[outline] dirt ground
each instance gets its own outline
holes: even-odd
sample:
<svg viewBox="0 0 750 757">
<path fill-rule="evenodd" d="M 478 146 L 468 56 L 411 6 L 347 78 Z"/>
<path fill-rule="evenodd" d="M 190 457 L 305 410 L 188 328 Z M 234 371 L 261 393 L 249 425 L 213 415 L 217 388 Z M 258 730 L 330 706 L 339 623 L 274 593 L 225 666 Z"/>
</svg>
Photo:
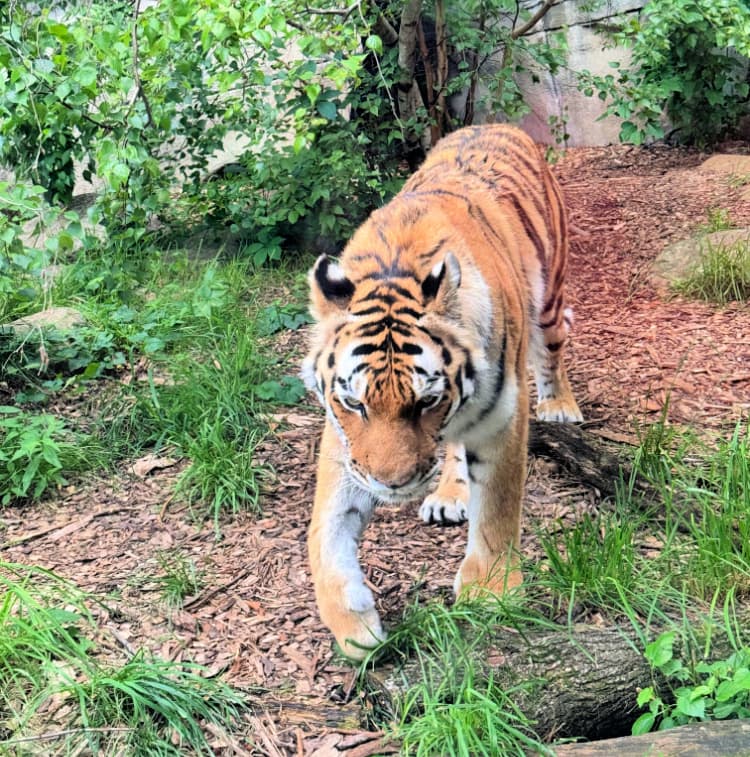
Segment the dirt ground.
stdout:
<svg viewBox="0 0 750 757">
<path fill-rule="evenodd" d="M 364 757 L 388 750 L 358 722 L 358 702 L 349 700 L 353 671 L 333 655 L 332 638 L 317 618 L 304 547 L 314 482 L 314 462 L 321 415 L 310 409 L 296 409 L 276 418 L 278 430 L 263 446 L 261 457 L 276 469 L 276 479 L 267 483 L 261 519 L 244 516 L 223 523 L 218 541 L 211 523 L 196 523 L 184 505 L 171 499 L 171 487 L 184 462 L 140 477 L 124 466 L 113 478 L 72 485 L 52 500 L 31 508 L 2 510 L 0 517 L 4 559 L 41 565 L 75 581 L 81 588 L 108 599 L 103 621 L 126 650 L 144 646 L 169 659 L 192 659 L 224 673 L 228 682 L 252 688 L 257 706 L 243 738 L 235 733 L 234 744 L 217 742 L 217 752 L 248 754 Z M 669 392 L 671 421 L 724 431 L 750 409 L 750 307 L 746 304 L 720 308 L 659 295 L 648 281 L 649 264 L 666 243 L 682 239 L 707 219 L 708 208 L 725 207 L 736 226 L 750 226 L 750 206 L 727 178 L 697 170 L 705 155 L 676 149 L 611 147 L 571 150 L 556 169 L 568 197 L 573 231 L 568 292 L 577 317 L 567 364 L 589 431 L 616 442 L 634 443 L 636 426 L 656 419 Z M 395 623 L 408 602 L 449 592 L 465 543 L 465 528 L 426 527 L 418 519 L 416 505 L 382 506 L 365 536 L 362 551 L 368 578 L 386 622 Z M 565 478 L 546 460 L 530 460 L 525 507 L 524 552 L 535 557 L 534 525 L 559 520 L 564 524 L 598 507 L 598 493 Z M 165 607 L 155 578 L 160 572 L 156 555 L 166 549 L 179 549 L 206 572 L 207 586 L 178 612 Z M 301 354 L 303 347 L 298 335 L 287 335 L 278 349 Z"/>
</svg>

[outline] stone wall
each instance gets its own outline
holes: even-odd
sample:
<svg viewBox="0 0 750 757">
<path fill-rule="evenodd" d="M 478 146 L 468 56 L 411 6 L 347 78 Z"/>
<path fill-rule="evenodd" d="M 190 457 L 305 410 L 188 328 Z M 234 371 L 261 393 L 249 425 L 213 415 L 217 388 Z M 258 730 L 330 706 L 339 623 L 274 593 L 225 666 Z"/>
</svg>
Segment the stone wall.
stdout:
<svg viewBox="0 0 750 757">
<path fill-rule="evenodd" d="M 567 131 L 570 135 L 568 146 L 603 145 L 618 142 L 619 119 L 611 117 L 598 121 L 606 106 L 598 97 L 587 97 L 578 91 L 574 72 L 585 70 L 602 75 L 613 72 L 609 61 L 628 62 L 627 50 L 612 47 L 605 32 L 621 17 L 639 12 L 645 4 L 645 0 L 606 0 L 593 3 L 589 0 L 562 0 L 547 13 L 540 24 L 541 30 L 530 39 L 544 35 L 551 44 L 554 40 L 553 35 L 562 31 L 566 33 L 568 48 L 566 68 L 553 77 L 547 72 L 530 68 L 540 80 L 535 82 L 530 74 L 521 75 L 518 80 L 532 111 L 522 122 L 521 126 L 538 141 L 553 144 L 554 138 L 549 125 L 549 117 L 567 118 Z M 526 7 L 532 13 L 540 7 L 542 0 L 527 0 Z M 493 113 L 478 113 L 478 120 L 493 120 Z M 485 73 L 491 76 L 493 64 L 491 60 L 487 65 Z"/>
</svg>

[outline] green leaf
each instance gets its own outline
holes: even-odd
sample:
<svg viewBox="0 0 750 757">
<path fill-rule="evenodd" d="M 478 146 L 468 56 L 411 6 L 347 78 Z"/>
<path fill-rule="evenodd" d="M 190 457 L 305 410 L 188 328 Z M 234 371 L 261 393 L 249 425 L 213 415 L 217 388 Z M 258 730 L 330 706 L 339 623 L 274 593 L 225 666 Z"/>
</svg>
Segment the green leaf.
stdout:
<svg viewBox="0 0 750 757">
<path fill-rule="evenodd" d="M 676 711 L 685 715 L 691 718 L 703 718 L 705 715 L 705 708 L 706 700 L 703 696 L 693 700 L 692 692 L 689 691 L 678 696 L 676 702 L 675 707 Z"/>
<path fill-rule="evenodd" d="M 654 713 L 648 712 L 641 715 L 633 724 L 631 730 L 632 735 L 636 736 L 648 733 L 652 730 L 656 719 Z"/>
<path fill-rule="evenodd" d="M 646 687 L 639 692 L 637 698 L 637 703 L 640 708 L 644 706 L 655 698 L 654 688 L 650 686 Z"/>
<path fill-rule="evenodd" d="M 673 646 L 676 634 L 673 630 L 662 634 L 655 640 L 646 646 L 644 654 L 649 663 L 653 666 L 658 668 L 664 665 L 672 659 L 673 655 Z"/>
<path fill-rule="evenodd" d="M 335 103 L 328 101 L 318 101 L 315 108 L 322 117 L 330 121 L 336 120 L 338 112 Z"/>
<path fill-rule="evenodd" d="M 379 54 L 382 54 L 383 50 L 383 43 L 381 38 L 377 35 L 372 34 L 367 37 L 365 41 L 365 47 L 370 50 Z"/>
<path fill-rule="evenodd" d="M 76 69 L 72 78 L 83 86 L 85 87 L 89 87 L 94 84 L 97 80 L 98 73 L 96 67 L 89 65 L 85 65 Z"/>
</svg>

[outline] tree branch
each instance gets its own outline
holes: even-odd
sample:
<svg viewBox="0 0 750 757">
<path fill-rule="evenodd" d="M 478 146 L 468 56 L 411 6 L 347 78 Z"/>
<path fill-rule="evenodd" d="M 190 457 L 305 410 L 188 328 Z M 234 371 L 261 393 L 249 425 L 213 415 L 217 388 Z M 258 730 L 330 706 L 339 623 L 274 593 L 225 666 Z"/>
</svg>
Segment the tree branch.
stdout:
<svg viewBox="0 0 750 757">
<path fill-rule="evenodd" d="M 140 0 L 136 0 L 134 7 L 133 18 L 133 24 L 131 37 L 132 41 L 133 61 L 133 75 L 135 86 L 136 97 L 140 96 L 144 104 L 147 114 L 149 126 L 153 126 L 155 122 L 149 100 L 143 88 L 139 71 L 139 57 L 137 33 L 137 24 L 140 11 Z M 131 111 L 135 101 L 135 97 L 130 107 Z"/>
<path fill-rule="evenodd" d="M 359 8 L 360 4 L 360 0 L 356 0 L 352 5 L 345 9 L 320 9 L 310 8 L 309 6 L 305 6 L 305 12 L 315 15 L 342 16 L 342 21 L 347 19 L 353 12 Z"/>
<path fill-rule="evenodd" d="M 558 4 L 558 0 L 545 0 L 543 4 L 535 14 L 524 24 L 516 29 L 513 30 L 511 34 L 511 39 L 517 39 L 528 33 L 549 11 L 552 7 Z"/>
</svg>

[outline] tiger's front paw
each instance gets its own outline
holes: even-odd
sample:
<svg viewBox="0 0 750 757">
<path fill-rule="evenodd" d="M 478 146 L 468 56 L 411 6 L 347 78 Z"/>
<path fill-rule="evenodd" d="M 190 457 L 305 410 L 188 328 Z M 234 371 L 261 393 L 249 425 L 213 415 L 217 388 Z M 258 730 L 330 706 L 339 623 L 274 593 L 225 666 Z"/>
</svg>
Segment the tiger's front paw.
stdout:
<svg viewBox="0 0 750 757">
<path fill-rule="evenodd" d="M 454 590 L 457 597 L 462 593 L 475 594 L 480 594 L 485 590 L 497 595 L 502 595 L 521 584 L 523 580 L 522 572 L 515 562 L 508 564 L 508 560 L 501 556 L 493 560 L 480 556 L 469 554 L 464 559 L 454 580 Z"/>
<path fill-rule="evenodd" d="M 322 618 L 331 631 L 344 654 L 354 660 L 361 660 L 366 656 L 370 649 L 376 646 L 386 638 L 378 613 L 375 608 L 372 594 L 366 586 L 350 584 L 344 591 L 343 602 L 336 603 L 329 600 L 320 608 Z"/>
<path fill-rule="evenodd" d="M 575 400 L 571 397 L 570 399 L 551 398 L 543 400 L 539 402 L 536 411 L 537 419 L 546 422 L 578 423 L 583 421 L 583 416 Z"/>
<path fill-rule="evenodd" d="M 420 517 L 425 523 L 447 525 L 464 523 L 468 517 L 468 504 L 460 498 L 441 495 L 439 491 L 427 496 L 420 507 L 419 512 Z"/>
</svg>

